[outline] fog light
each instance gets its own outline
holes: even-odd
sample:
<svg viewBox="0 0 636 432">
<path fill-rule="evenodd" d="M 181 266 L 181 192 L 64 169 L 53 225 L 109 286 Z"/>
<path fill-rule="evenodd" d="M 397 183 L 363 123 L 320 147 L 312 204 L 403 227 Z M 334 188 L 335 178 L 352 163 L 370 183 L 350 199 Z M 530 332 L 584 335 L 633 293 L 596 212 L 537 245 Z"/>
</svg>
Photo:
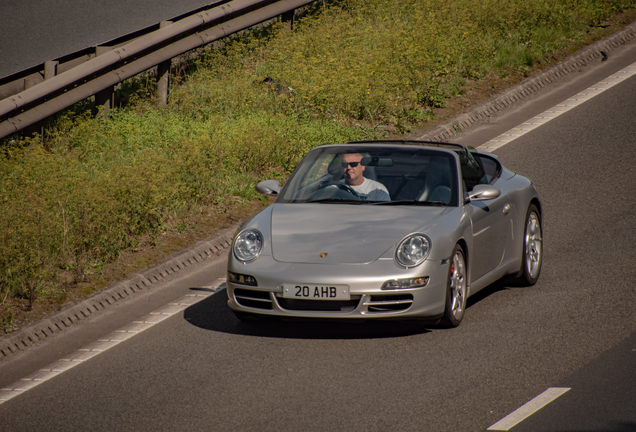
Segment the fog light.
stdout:
<svg viewBox="0 0 636 432">
<path fill-rule="evenodd" d="M 392 280 L 386 281 L 381 288 L 383 290 L 406 289 L 422 287 L 426 286 L 429 280 L 429 277 L 418 277 L 416 278 L 404 279 Z"/>
<path fill-rule="evenodd" d="M 228 281 L 234 283 L 252 286 L 257 286 L 257 282 L 255 278 L 253 276 L 238 274 L 232 272 L 228 272 Z"/>
</svg>

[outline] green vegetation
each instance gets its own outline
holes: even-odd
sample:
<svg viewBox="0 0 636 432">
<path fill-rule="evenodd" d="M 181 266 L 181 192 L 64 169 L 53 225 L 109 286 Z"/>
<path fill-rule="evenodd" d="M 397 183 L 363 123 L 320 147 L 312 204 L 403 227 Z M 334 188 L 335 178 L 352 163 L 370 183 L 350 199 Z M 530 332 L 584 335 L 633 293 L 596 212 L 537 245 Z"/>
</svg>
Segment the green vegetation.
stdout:
<svg viewBox="0 0 636 432">
<path fill-rule="evenodd" d="M 263 178 L 285 179 L 308 149 L 323 143 L 382 137 L 382 126 L 389 125 L 399 133 L 427 122 L 453 97 L 464 94 L 467 80 L 479 80 L 491 73 L 503 77 L 527 67 L 582 38 L 586 31 L 624 9 L 636 7 L 633 1 L 623 0 L 338 0 L 314 3 L 290 32 L 282 23 L 234 36 L 215 49 L 209 49 L 182 74 L 176 76 L 169 107 L 160 107 L 150 84 L 141 79 L 126 83 L 121 91 L 128 106 L 110 112 L 108 120 L 88 116 L 89 104 L 80 104 L 59 118 L 42 143 L 39 138 L 0 143 L 0 317 L 4 332 L 15 328 L 16 303 L 29 310 L 38 302 L 62 304 L 72 288 L 103 272 L 104 264 L 117 259 L 122 251 L 134 249 L 142 236 L 156 237 L 167 230 L 186 231 L 191 214 L 214 214 L 214 209 L 235 199 L 257 200 L 253 185 Z M 277 82 L 263 82 L 270 76 Z"/>
</svg>

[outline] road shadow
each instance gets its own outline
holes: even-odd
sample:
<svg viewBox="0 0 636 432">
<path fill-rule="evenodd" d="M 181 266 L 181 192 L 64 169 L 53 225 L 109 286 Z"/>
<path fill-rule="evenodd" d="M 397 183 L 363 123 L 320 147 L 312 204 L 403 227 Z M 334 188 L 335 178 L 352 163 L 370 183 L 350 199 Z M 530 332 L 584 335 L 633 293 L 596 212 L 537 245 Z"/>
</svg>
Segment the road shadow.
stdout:
<svg viewBox="0 0 636 432">
<path fill-rule="evenodd" d="M 499 280 L 487 286 L 475 294 L 469 297 L 467 301 L 467 311 L 472 306 L 492 295 L 500 291 L 508 289 L 508 284 L 502 280 Z"/>
<path fill-rule="evenodd" d="M 514 289 L 529 289 L 522 281 L 512 277 L 505 277 L 498 280 L 487 286 L 475 294 L 469 297 L 467 301 L 467 311 L 472 306 L 494 294 L 500 291 L 504 291 Z"/>
<path fill-rule="evenodd" d="M 227 305 L 227 295 L 225 289 L 223 289 L 184 310 L 184 319 L 191 324 L 202 329 L 232 334 L 251 336 L 298 339 L 369 339 L 405 337 L 429 333 L 430 326 L 420 322 L 363 320 L 338 320 L 284 319 L 268 318 L 245 322 L 238 319 Z"/>
<path fill-rule="evenodd" d="M 632 432 L 636 431 L 636 422 L 630 421 L 611 421 L 607 426 L 602 429 L 603 432 Z M 564 432 L 586 432 L 590 429 L 567 429 L 569 430 L 564 430 Z"/>
</svg>

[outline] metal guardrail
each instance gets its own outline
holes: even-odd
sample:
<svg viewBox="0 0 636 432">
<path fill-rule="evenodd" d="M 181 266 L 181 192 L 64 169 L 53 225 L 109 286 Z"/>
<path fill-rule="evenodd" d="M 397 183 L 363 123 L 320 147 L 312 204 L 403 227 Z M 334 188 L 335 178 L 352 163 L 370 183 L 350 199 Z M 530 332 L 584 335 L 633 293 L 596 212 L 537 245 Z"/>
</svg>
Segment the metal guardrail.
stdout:
<svg viewBox="0 0 636 432">
<path fill-rule="evenodd" d="M 0 80 L 0 139 L 36 124 L 61 111 L 94 95 L 96 105 L 104 105 L 107 110 L 111 106 L 115 85 L 142 72 L 157 66 L 159 91 L 166 103 L 168 86 L 167 78 L 172 59 L 192 50 L 279 16 L 293 17 L 293 11 L 316 0 L 234 0 L 217 2 L 191 15 L 178 17 L 176 21 L 167 21 L 115 40 L 112 44 L 98 46 L 92 53 L 87 49 Z"/>
<path fill-rule="evenodd" d="M 117 46 L 125 45 L 133 40 L 159 29 L 161 23 L 157 23 L 133 32 L 99 44 L 90 46 L 83 49 L 23 70 L 11 74 L 6 76 L 0 77 L 0 100 L 10 97 L 44 80 L 45 78 L 45 67 L 47 63 L 54 63 L 56 68 L 56 74 L 61 73 L 89 60 L 95 57 L 97 51 L 105 49 L 107 50 Z M 173 22 L 178 21 L 209 9 L 231 1 L 232 0 L 216 0 L 203 6 L 172 18 L 169 21 Z"/>
</svg>

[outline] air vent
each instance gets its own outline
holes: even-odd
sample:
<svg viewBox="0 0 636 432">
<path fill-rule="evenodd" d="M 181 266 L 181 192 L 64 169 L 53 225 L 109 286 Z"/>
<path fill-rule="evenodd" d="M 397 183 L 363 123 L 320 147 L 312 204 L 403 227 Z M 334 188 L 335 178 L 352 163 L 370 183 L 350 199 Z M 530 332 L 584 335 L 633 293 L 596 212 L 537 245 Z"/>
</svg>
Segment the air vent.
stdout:
<svg viewBox="0 0 636 432">
<path fill-rule="evenodd" d="M 369 301 L 364 303 L 369 312 L 373 312 L 377 313 L 403 311 L 409 309 L 413 302 L 413 296 L 410 294 L 400 294 L 396 295 L 371 295 Z"/>
<path fill-rule="evenodd" d="M 350 312 L 356 309 L 360 300 L 360 296 L 356 296 L 350 300 L 342 301 L 316 300 L 305 300 L 289 299 L 278 297 L 277 300 L 282 309 L 297 311 L 317 311 L 340 312 Z"/>
<path fill-rule="evenodd" d="M 234 290 L 234 296 L 237 303 L 242 306 L 259 309 L 272 310 L 272 301 L 270 297 L 270 293 L 266 291 L 259 291 L 239 288 Z"/>
</svg>

